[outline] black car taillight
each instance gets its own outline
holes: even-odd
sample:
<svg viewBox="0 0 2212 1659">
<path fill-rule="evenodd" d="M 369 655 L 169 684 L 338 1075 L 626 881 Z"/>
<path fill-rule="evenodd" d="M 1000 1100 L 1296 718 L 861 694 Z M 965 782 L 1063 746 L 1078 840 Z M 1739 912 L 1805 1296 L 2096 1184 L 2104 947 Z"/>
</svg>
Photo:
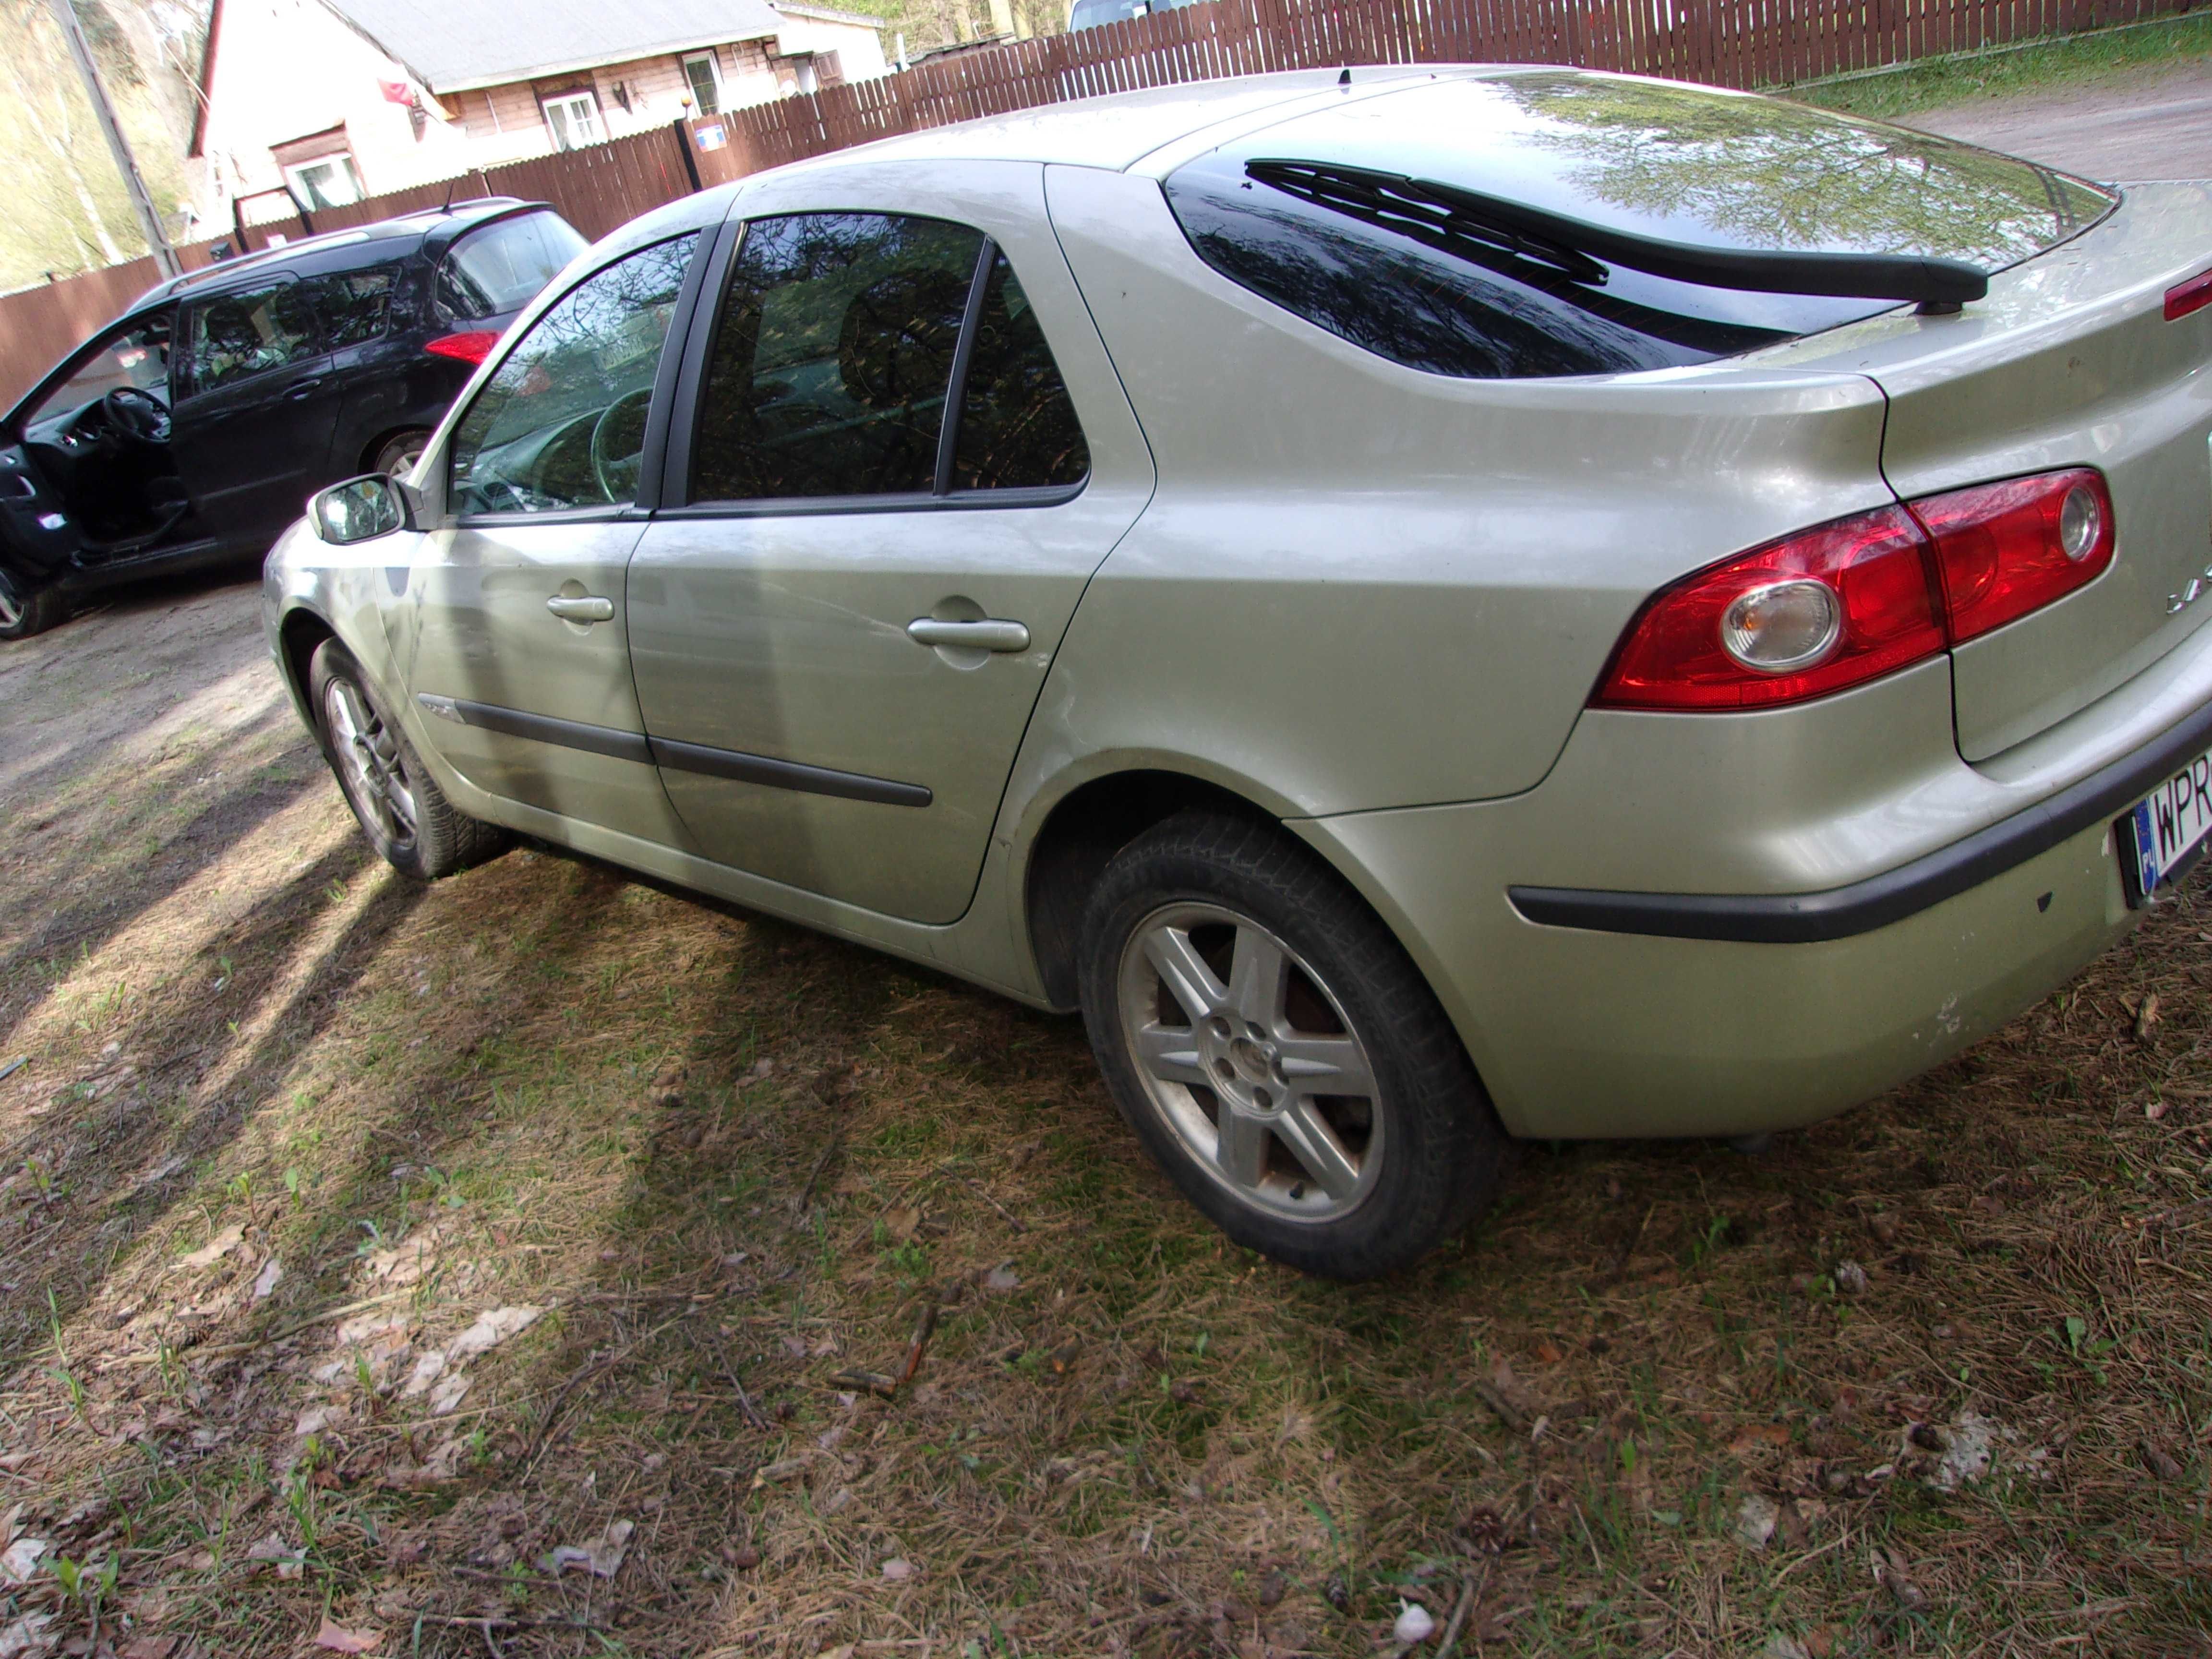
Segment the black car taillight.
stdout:
<svg viewBox="0 0 2212 1659">
<path fill-rule="evenodd" d="M 425 352 L 472 364 L 481 364 L 501 337 L 497 331 L 472 329 L 431 339 L 424 346 Z"/>
</svg>

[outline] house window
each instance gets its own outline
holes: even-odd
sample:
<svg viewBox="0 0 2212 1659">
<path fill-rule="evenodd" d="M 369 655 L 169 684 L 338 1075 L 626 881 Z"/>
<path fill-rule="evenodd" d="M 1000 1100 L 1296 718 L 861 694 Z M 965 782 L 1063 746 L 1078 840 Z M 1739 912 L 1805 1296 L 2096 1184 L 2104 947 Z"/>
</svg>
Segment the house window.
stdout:
<svg viewBox="0 0 2212 1659">
<path fill-rule="evenodd" d="M 601 143 L 605 137 L 595 94 L 587 90 L 543 100 L 541 106 L 556 150 L 572 150 Z"/>
<path fill-rule="evenodd" d="M 721 88 L 718 62 L 714 54 L 711 51 L 687 55 L 683 60 L 683 65 L 696 106 L 696 112 L 700 115 L 712 115 L 720 112 L 721 105 Z"/>
<path fill-rule="evenodd" d="M 360 201 L 365 193 L 350 155 L 339 154 L 285 167 L 284 173 L 288 184 L 295 198 L 311 210 L 345 206 Z"/>
</svg>

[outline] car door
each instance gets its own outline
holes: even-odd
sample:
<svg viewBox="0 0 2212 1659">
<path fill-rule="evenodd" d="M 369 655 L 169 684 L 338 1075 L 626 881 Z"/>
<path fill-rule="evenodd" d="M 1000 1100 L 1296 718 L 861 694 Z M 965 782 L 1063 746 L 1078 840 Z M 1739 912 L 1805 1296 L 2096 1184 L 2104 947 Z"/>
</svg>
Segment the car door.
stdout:
<svg viewBox="0 0 2212 1659">
<path fill-rule="evenodd" d="M 250 286 L 188 302 L 181 318 L 184 360 L 180 396 L 173 411 L 173 447 L 180 476 L 203 522 L 222 538 L 242 549 L 265 544 L 302 513 L 330 447 L 338 401 L 322 325 L 292 275 L 275 272 Z"/>
<path fill-rule="evenodd" d="M 478 788 L 531 807 L 664 844 L 687 844 L 651 763 L 629 669 L 624 570 L 645 522 L 638 490 L 648 420 L 672 322 L 689 304 L 684 288 L 700 238 L 694 232 L 630 252 L 586 277 L 543 313 L 479 389 L 452 430 L 444 457 L 446 513 L 418 544 L 403 598 L 386 611 L 386 629 L 406 690 L 434 719 L 423 724 L 442 757 Z"/>
<path fill-rule="evenodd" d="M 1011 764 L 1051 659 L 1087 579 L 1140 511 L 1152 484 L 1149 457 L 1043 216 L 1041 168 L 980 164 L 918 179 L 895 167 L 840 173 L 841 211 L 771 210 L 806 202 L 804 180 L 759 191 L 711 316 L 692 331 L 697 353 L 671 445 L 669 500 L 641 542 L 629 575 L 630 641 L 640 704 L 670 798 L 707 856 L 772 880 L 905 919 L 947 923 L 968 907 Z"/>
</svg>

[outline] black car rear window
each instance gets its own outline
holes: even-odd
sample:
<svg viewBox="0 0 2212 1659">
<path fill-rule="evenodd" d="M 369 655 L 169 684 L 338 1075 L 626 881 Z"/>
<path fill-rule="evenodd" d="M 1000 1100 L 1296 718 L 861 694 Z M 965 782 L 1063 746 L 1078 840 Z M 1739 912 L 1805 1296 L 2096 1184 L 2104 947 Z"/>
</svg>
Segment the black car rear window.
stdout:
<svg viewBox="0 0 2212 1659">
<path fill-rule="evenodd" d="M 1702 362 L 1823 330 L 1894 307 L 1895 300 L 1747 291 L 1705 286 L 1501 238 L 1474 237 L 1354 206 L 1302 179 L 1310 164 L 1432 181 L 1631 235 L 1697 246 L 1791 252 L 1898 254 L 1957 261 L 1993 272 L 2040 252 L 2096 222 L 2117 198 L 2067 174 L 1952 142 L 1775 100 L 1600 74 L 1536 71 L 1431 81 L 1408 91 L 1347 101 L 1246 136 L 1180 167 L 1164 181 L 1169 204 L 1199 256 L 1225 276 L 1376 355 L 1417 369 L 1464 378 L 1528 378 L 1624 372 Z"/>
<path fill-rule="evenodd" d="M 464 234 L 445 255 L 436 273 L 434 292 L 439 304 L 455 320 L 478 320 L 519 311 L 587 244 L 559 215 L 541 210 L 496 220 Z"/>
</svg>

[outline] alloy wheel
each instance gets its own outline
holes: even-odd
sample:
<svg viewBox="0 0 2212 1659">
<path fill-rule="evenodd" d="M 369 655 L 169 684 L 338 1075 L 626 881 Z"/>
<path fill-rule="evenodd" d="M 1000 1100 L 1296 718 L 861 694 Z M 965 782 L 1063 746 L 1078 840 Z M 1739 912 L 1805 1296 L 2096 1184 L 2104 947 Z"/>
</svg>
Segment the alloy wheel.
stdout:
<svg viewBox="0 0 2212 1659">
<path fill-rule="evenodd" d="M 324 690 L 325 722 L 348 794 L 356 806 L 396 848 L 405 848 L 414 843 L 417 824 L 417 805 L 396 738 L 354 682 L 333 677 Z"/>
<path fill-rule="evenodd" d="M 1327 983 L 1286 942 L 1255 921 L 1218 905 L 1182 902 L 1152 913 L 1132 933 L 1122 951 L 1117 985 L 1122 1035 L 1148 1102 L 1198 1166 L 1240 1201 L 1279 1218 L 1317 1224 L 1338 1221 L 1372 1192 L 1386 1152 L 1383 1104 L 1369 1051 Z"/>
<path fill-rule="evenodd" d="M 0 629 L 12 629 L 20 625 L 25 616 L 27 607 L 12 579 L 4 570 L 0 570 Z"/>
</svg>

